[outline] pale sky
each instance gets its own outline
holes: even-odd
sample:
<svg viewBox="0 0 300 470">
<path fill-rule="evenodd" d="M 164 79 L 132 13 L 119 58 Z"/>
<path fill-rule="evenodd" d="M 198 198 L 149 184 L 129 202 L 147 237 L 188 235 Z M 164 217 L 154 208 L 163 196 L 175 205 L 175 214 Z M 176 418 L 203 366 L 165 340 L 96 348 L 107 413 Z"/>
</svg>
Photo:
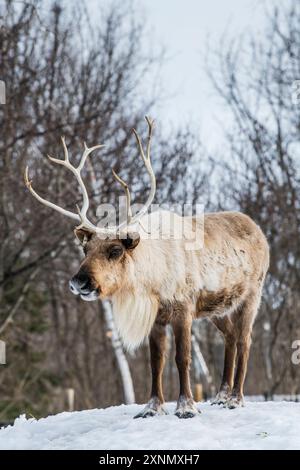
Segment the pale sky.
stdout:
<svg viewBox="0 0 300 470">
<path fill-rule="evenodd" d="M 212 136 L 217 134 L 219 128 L 216 123 L 216 117 L 222 120 L 222 107 L 214 95 L 208 78 L 204 69 L 205 49 L 208 37 L 213 46 L 218 44 L 222 35 L 226 30 L 230 37 L 248 32 L 258 33 L 263 24 L 265 4 L 275 0 L 210 0 L 133 0 L 147 20 L 147 29 L 151 34 L 151 45 L 164 45 L 168 59 L 162 70 L 161 77 L 161 85 L 169 99 L 162 101 L 155 117 L 166 124 L 183 125 L 187 122 L 193 122 L 194 128 L 198 129 L 206 141 Z M 114 0 L 101 0 L 101 3 L 108 4 Z M 90 4 L 97 5 L 97 0 L 89 0 Z"/>
</svg>

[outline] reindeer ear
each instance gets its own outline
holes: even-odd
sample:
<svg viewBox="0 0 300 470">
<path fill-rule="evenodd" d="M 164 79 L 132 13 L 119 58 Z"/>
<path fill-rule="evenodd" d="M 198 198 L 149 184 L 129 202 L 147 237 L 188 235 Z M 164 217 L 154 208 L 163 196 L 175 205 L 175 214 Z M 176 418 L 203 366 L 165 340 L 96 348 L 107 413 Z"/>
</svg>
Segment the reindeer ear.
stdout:
<svg viewBox="0 0 300 470">
<path fill-rule="evenodd" d="M 126 238 L 122 238 L 121 241 L 124 247 L 129 250 L 132 250 L 139 244 L 140 240 L 140 235 L 137 233 L 127 233 L 127 234 Z"/>
<path fill-rule="evenodd" d="M 93 234 L 92 232 L 87 229 L 80 228 L 74 230 L 74 233 L 76 237 L 82 245 L 85 245 L 91 238 Z"/>
</svg>

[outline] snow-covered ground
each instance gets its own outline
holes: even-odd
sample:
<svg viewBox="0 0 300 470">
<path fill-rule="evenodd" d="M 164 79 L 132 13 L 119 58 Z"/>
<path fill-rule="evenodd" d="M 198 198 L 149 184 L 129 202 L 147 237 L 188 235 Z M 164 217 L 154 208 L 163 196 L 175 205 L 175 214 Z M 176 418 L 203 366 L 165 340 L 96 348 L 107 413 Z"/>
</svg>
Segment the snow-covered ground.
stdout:
<svg viewBox="0 0 300 470">
<path fill-rule="evenodd" d="M 38 420 L 22 416 L 15 420 L 15 425 L 0 429 L 0 449 L 127 449 L 282 449 L 300 449 L 300 403 L 283 402 L 248 402 L 245 408 L 231 410 L 206 403 L 199 403 L 200 415 L 192 419 L 182 420 L 173 415 L 175 404 L 169 403 L 167 407 L 170 415 L 134 420 L 133 416 L 143 407 L 139 405 L 122 406 L 68 413 L 66 412 Z"/>
</svg>

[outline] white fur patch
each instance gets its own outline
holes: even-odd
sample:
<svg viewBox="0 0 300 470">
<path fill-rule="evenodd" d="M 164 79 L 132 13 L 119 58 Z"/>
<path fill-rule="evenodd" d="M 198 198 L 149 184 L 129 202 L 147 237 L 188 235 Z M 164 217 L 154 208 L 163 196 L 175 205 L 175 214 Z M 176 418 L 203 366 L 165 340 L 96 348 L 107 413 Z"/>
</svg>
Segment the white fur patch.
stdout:
<svg viewBox="0 0 300 470">
<path fill-rule="evenodd" d="M 124 293 L 123 296 L 121 292 L 113 296 L 112 301 L 115 321 L 116 325 L 125 347 L 129 350 L 134 350 L 139 346 L 150 333 L 157 314 L 158 303 L 155 297 L 143 294 L 144 293 Z"/>
</svg>

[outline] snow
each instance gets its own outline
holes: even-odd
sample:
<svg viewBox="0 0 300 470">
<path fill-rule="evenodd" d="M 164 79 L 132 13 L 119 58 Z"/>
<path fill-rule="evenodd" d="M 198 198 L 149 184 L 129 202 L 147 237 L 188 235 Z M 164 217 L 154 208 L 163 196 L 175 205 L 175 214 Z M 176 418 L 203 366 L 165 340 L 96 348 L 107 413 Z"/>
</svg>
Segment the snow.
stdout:
<svg viewBox="0 0 300 470">
<path fill-rule="evenodd" d="M 37 420 L 32 418 L 28 419 L 23 415 L 16 419 L 14 425 L 0 429 L 0 449 L 100 449 L 104 450 L 117 449 L 123 450 L 128 449 L 187 449 L 300 449 L 300 403 L 283 402 L 248 402 L 244 408 L 231 410 L 218 406 L 212 406 L 208 403 L 199 403 L 198 407 L 201 411 L 200 415 L 191 419 L 181 420 L 174 416 L 175 403 L 166 404 L 170 415 L 134 420 L 133 416 L 142 409 L 142 405 L 123 405 L 114 407 L 69 413 L 65 412 Z"/>
</svg>

